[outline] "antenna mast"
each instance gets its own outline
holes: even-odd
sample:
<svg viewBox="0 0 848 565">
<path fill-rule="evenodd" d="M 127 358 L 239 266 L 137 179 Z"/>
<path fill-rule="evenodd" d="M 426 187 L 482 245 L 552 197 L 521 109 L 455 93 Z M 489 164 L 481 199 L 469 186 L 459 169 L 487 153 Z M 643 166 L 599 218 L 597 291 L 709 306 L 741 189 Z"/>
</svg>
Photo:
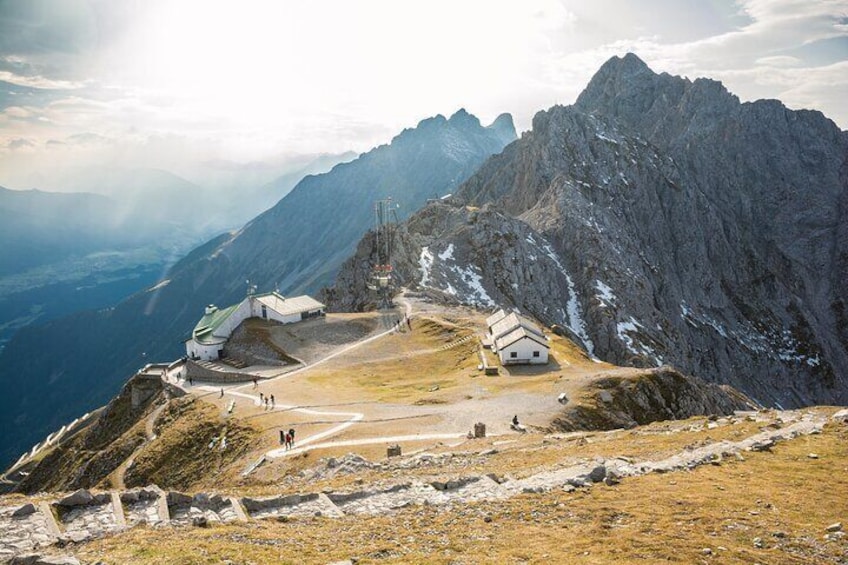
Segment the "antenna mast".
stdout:
<svg viewBox="0 0 848 565">
<path fill-rule="evenodd" d="M 370 280 L 367 286 L 378 294 L 379 308 L 391 308 L 395 285 L 392 261 L 393 253 L 394 237 L 398 221 L 396 212 L 398 205 L 390 197 L 384 200 L 376 201 L 374 207 L 375 214 L 374 241 L 371 254 L 375 261 L 372 265 Z"/>
</svg>

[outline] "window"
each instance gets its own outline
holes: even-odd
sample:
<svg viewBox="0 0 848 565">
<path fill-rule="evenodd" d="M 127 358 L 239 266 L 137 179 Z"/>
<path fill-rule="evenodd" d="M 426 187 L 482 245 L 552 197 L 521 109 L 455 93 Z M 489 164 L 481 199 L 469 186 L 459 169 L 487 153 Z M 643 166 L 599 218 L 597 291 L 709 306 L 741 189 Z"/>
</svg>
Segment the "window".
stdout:
<svg viewBox="0 0 848 565">
<path fill-rule="evenodd" d="M 510 358 L 517 358 L 517 352 L 510 352 Z"/>
<path fill-rule="evenodd" d="M 262 318 L 267 319 L 267 310 L 266 305 L 262 305 Z"/>
<path fill-rule="evenodd" d="M 538 351 L 533 351 L 533 357 L 536 358 L 540 357 L 540 352 Z"/>
</svg>

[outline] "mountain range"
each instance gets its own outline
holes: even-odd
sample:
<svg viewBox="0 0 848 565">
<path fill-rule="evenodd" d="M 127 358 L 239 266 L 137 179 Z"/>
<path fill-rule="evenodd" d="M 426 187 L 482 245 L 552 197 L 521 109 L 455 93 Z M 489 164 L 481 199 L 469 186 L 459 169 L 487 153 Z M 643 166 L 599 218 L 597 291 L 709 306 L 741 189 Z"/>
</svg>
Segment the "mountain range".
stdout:
<svg viewBox="0 0 848 565">
<path fill-rule="evenodd" d="M 404 219 L 431 198 L 451 193 L 489 157 L 516 138 L 511 116 L 504 114 L 487 127 L 463 109 L 448 118 L 438 115 L 400 133 L 393 140 L 323 174 L 307 176 L 278 203 L 237 230 L 220 235 L 190 252 L 173 266 L 158 283 L 109 308 L 83 312 L 18 331 L 0 355 L 0 424 L 5 431 L 0 448 L 0 460 L 6 461 L 69 420 L 109 400 L 132 373 L 147 361 L 173 359 L 184 354 L 182 343 L 209 302 L 225 305 L 241 299 L 247 289 L 246 281 L 262 290 L 277 288 L 287 294 L 314 292 L 333 281 L 336 271 L 373 222 L 373 201 L 394 197 L 399 218 Z M 179 210 L 185 224 L 203 221 L 202 212 L 187 206 Z"/>
<path fill-rule="evenodd" d="M 595 357 L 621 365 L 651 366 L 667 364 L 714 382 L 731 384 L 766 405 L 848 404 L 848 203 L 848 135 L 818 111 L 790 110 L 774 99 L 743 103 L 713 79 L 693 80 L 653 72 L 634 54 L 604 63 L 573 106 L 556 106 L 535 115 L 532 129 L 487 162 L 446 201 L 430 204 L 398 229 L 395 266 L 404 283 L 445 299 L 487 307 L 503 306 L 520 309 L 573 338 Z M 371 246 L 367 238 L 343 268 L 328 295 L 332 307 L 342 310 L 366 307 L 364 288 Z"/>
</svg>

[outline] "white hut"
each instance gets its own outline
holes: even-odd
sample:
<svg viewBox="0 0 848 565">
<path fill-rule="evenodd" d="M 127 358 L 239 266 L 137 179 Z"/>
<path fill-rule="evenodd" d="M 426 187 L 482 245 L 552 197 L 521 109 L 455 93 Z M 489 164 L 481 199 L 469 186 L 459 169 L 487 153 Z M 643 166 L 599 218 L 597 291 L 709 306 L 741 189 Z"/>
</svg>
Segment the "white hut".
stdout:
<svg viewBox="0 0 848 565">
<path fill-rule="evenodd" d="M 502 365 L 519 364 L 544 364 L 548 363 L 549 346 L 548 339 L 537 325 L 526 318 L 515 313 L 507 314 L 502 310 L 486 319 L 489 327 L 489 340 L 493 349 L 498 355 Z"/>
</svg>

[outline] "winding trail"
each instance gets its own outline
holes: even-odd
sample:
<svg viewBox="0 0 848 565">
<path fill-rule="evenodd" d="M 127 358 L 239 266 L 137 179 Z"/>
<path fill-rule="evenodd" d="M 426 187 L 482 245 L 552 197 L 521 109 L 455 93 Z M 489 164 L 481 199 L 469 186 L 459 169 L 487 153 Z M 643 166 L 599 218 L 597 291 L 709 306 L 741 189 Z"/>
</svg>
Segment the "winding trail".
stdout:
<svg viewBox="0 0 848 565">
<path fill-rule="evenodd" d="M 390 436 L 335 442 L 315 443 L 338 434 L 366 417 L 360 412 L 324 411 L 290 405 L 277 405 L 270 410 L 288 411 L 317 416 L 324 416 L 344 418 L 340 423 L 326 430 L 306 437 L 297 441 L 297 447 L 287 450 L 283 447 L 270 450 L 264 454 L 264 458 L 275 459 L 298 454 L 317 448 L 352 445 L 363 445 L 389 442 L 438 439 L 453 439 L 465 437 L 465 433 L 445 434 L 427 434 L 408 436 Z M 392 324 L 389 329 L 350 344 L 314 362 L 284 374 L 262 381 L 265 384 L 288 378 L 313 368 L 362 346 L 392 334 L 398 331 L 398 325 Z M 227 388 L 223 388 L 226 395 L 248 399 L 261 406 L 259 396 L 240 391 L 253 386 L 252 382 Z M 412 306 L 401 292 L 396 301 L 403 305 L 405 317 L 410 318 L 412 314 Z M 222 387 L 202 385 L 192 388 L 210 392 L 220 391 Z"/>
</svg>

